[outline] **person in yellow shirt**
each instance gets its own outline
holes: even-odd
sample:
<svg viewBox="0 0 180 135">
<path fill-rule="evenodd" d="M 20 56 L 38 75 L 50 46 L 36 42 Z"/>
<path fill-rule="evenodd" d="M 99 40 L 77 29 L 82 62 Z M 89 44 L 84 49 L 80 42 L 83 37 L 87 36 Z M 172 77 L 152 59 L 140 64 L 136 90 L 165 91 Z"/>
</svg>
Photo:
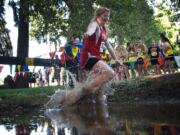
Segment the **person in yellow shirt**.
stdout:
<svg viewBox="0 0 180 135">
<path fill-rule="evenodd" d="M 110 58 L 109 53 L 105 50 L 107 49 L 103 49 L 100 55 L 101 55 L 101 59 L 107 63 L 108 65 L 110 61 Z"/>
<path fill-rule="evenodd" d="M 144 61 L 146 53 L 146 47 L 140 38 L 139 40 L 135 45 L 135 49 L 137 56 L 137 67 L 138 75 L 140 76 L 145 75 L 147 71 L 145 71 L 144 66 Z"/>
<path fill-rule="evenodd" d="M 148 49 L 148 54 L 150 58 L 151 65 L 153 66 L 154 72 L 156 74 L 160 74 L 160 65 L 158 59 L 160 56 L 160 51 L 161 51 L 159 47 L 156 43 L 155 40 L 153 40 L 151 45 Z"/>
<path fill-rule="evenodd" d="M 116 68 L 118 68 L 117 71 L 119 80 L 128 79 L 129 77 L 128 67 L 127 63 L 128 59 L 128 53 L 126 49 L 123 45 L 118 45 L 117 47 L 116 45 L 115 51 L 116 55 L 118 59 L 118 60 L 122 61 L 123 65 L 118 67 Z"/>
<path fill-rule="evenodd" d="M 134 45 L 132 43 L 128 42 L 127 45 L 128 56 L 129 70 L 131 78 L 137 77 L 136 76 L 136 59 L 137 55 L 135 51 Z"/>
<path fill-rule="evenodd" d="M 165 68 L 166 72 L 171 73 L 175 72 L 174 71 L 174 59 L 173 48 L 171 43 L 167 37 L 166 37 L 164 33 L 161 33 L 160 36 L 161 43 L 162 49 L 165 55 Z"/>
</svg>

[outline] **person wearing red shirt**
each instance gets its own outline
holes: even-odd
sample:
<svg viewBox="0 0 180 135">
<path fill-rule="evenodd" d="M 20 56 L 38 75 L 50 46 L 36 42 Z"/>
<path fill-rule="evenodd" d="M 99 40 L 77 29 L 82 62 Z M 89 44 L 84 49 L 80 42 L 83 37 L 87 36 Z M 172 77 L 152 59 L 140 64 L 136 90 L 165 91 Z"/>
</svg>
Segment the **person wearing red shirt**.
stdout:
<svg viewBox="0 0 180 135">
<path fill-rule="evenodd" d="M 74 90 L 68 93 L 66 97 L 66 104 L 71 105 L 73 104 L 83 96 L 83 95 L 88 93 L 99 92 L 101 93 L 102 89 L 99 88 L 102 87 L 105 82 L 112 80 L 114 76 L 115 78 L 115 73 L 113 69 L 102 60 L 101 61 L 100 48 L 102 44 L 104 44 L 109 52 L 111 56 L 115 61 L 116 63 L 120 63 L 119 62 L 115 54 L 114 50 L 110 44 L 107 40 L 107 38 L 105 24 L 108 20 L 109 19 L 110 11 L 108 8 L 104 7 L 99 7 L 101 8 L 98 8 L 95 14 L 95 16 L 90 23 L 87 28 L 87 30 L 84 35 L 84 41 L 83 39 L 84 46 L 81 50 L 80 55 L 81 53 L 80 60 L 80 67 L 89 73 L 88 75 L 92 75 L 92 79 L 87 83 L 85 83 L 82 89 L 78 90 Z"/>
</svg>

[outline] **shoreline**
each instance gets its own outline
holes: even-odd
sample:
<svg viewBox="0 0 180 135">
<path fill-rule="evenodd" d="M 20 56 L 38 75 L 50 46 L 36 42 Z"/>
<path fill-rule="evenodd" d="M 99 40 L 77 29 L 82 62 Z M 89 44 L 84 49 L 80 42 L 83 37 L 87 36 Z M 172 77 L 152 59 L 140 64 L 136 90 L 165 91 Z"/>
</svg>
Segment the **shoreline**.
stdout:
<svg viewBox="0 0 180 135">
<path fill-rule="evenodd" d="M 108 95 L 107 100 L 107 104 L 111 106 L 111 105 L 116 104 L 122 105 L 133 104 L 151 105 L 154 104 L 175 104 L 179 105 L 180 103 L 180 73 L 174 73 L 176 74 L 171 74 L 159 76 L 151 76 L 140 78 L 126 80 L 122 81 L 118 81 L 113 83 L 112 86 L 115 90 L 113 95 Z M 5 110 L 9 112 L 13 112 L 14 111 L 16 113 L 23 112 L 29 109 L 39 107 L 37 108 L 42 108 L 44 104 L 48 101 L 49 97 L 60 87 L 40 87 L 42 88 L 16 89 L 0 90 L 0 112 L 3 112 Z M 63 89 L 63 87 L 60 88 Z"/>
</svg>

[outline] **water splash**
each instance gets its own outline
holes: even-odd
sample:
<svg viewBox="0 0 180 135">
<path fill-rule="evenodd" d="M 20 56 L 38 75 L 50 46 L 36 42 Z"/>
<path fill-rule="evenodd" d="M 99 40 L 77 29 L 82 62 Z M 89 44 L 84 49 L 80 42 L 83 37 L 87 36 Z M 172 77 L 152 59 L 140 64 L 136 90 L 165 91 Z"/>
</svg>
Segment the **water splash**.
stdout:
<svg viewBox="0 0 180 135">
<path fill-rule="evenodd" d="M 104 75 L 104 79 L 107 80 L 105 74 L 106 70 L 98 68 L 93 71 L 92 71 L 88 74 L 87 79 L 82 82 L 81 83 L 76 81 L 76 76 L 70 72 L 71 71 L 66 70 L 66 79 L 65 90 L 58 89 L 51 97 L 47 104 L 44 106 L 47 108 L 58 108 L 63 105 L 66 104 L 71 104 L 71 102 L 75 101 L 77 97 L 79 100 L 82 95 L 82 90 L 83 86 L 90 82 L 95 78 L 100 75 Z M 96 92 L 97 89 L 99 89 L 103 90 L 105 95 L 110 95 L 114 93 L 115 89 L 112 88 L 111 85 L 115 80 L 115 78 L 114 78 L 105 82 L 104 85 L 98 87 L 93 89 L 92 92 Z M 73 84 L 73 88 L 69 86 L 70 78 Z M 68 101 L 65 100 L 68 99 Z"/>
<path fill-rule="evenodd" d="M 65 83 L 66 82 L 64 86 L 65 86 L 65 89 L 57 89 L 55 93 L 51 96 L 49 101 L 45 104 L 45 108 L 49 109 L 62 107 L 64 103 L 69 92 L 73 90 L 81 90 L 83 85 L 83 83 L 81 83 L 77 82 L 75 78 L 77 77 L 74 74 L 67 70 L 65 70 L 66 75 L 66 79 Z M 73 89 L 72 87 L 69 83 L 71 82 L 73 85 Z"/>
<path fill-rule="evenodd" d="M 115 90 L 116 89 L 111 86 L 113 85 L 111 84 L 116 83 L 117 79 L 117 78 L 115 75 L 113 78 L 107 80 L 106 77 L 107 78 L 106 74 L 105 73 L 109 70 L 106 70 L 102 68 L 103 69 L 99 68 L 94 69 L 96 70 L 90 72 L 88 76 L 86 81 L 84 82 L 87 83 L 89 82 L 100 75 L 102 76 L 103 75 L 104 80 L 106 80 L 108 81 L 105 81 L 103 85 L 100 86 L 100 89 L 103 90 L 104 94 L 107 95 L 112 95 L 114 92 Z M 112 67 L 107 67 L 110 68 Z"/>
<path fill-rule="evenodd" d="M 45 108 L 50 108 L 48 109 L 52 108 L 50 109 L 55 108 L 59 108 L 64 101 L 65 100 L 66 92 L 66 91 L 59 89 L 50 97 L 50 100 L 45 104 Z"/>
</svg>

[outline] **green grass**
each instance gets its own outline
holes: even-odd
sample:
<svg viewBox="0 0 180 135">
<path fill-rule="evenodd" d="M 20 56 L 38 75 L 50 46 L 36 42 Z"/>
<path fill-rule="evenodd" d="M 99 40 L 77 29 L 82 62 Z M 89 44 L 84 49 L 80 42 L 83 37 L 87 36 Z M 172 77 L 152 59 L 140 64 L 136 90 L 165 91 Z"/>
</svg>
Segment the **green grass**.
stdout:
<svg viewBox="0 0 180 135">
<path fill-rule="evenodd" d="M 52 87 L 46 87 L 30 88 L 13 89 L 1 89 L 0 92 L 0 104 L 17 105 L 38 105 L 42 104 L 47 101 L 49 96 L 50 96 L 59 88 L 63 89 L 63 87 L 61 86 L 54 86 Z"/>
</svg>

